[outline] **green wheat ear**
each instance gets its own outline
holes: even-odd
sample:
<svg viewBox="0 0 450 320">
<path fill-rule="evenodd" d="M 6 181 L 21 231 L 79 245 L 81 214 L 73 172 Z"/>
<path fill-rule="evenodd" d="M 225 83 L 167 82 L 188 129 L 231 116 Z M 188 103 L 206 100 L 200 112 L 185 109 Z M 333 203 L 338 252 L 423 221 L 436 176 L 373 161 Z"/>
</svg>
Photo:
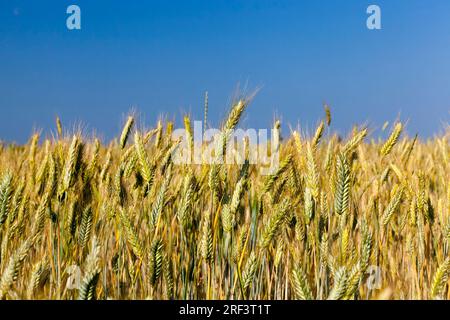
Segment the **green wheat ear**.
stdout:
<svg viewBox="0 0 450 320">
<path fill-rule="evenodd" d="M 313 297 L 308 280 L 304 272 L 300 266 L 295 267 L 297 268 L 292 269 L 291 280 L 292 285 L 297 299 L 302 300 L 313 300 Z"/>
<path fill-rule="evenodd" d="M 445 286 L 448 281 L 449 276 L 450 272 L 450 258 L 448 257 L 447 257 L 444 262 L 440 265 L 435 274 L 433 280 L 431 288 L 431 297 L 434 299 L 442 299 L 442 296 L 444 292 Z"/>
<path fill-rule="evenodd" d="M 68 153 L 64 168 L 62 175 L 62 182 L 60 186 L 58 194 L 61 201 L 64 200 L 69 189 L 74 183 L 79 169 L 81 164 L 82 152 L 83 145 L 82 144 L 81 139 L 78 135 L 74 135 L 71 142 Z"/>
<path fill-rule="evenodd" d="M 150 216 L 150 222 L 152 227 L 156 227 L 158 221 L 160 217 L 163 210 L 163 207 L 166 194 L 168 188 L 170 183 L 172 174 L 171 171 L 170 166 L 166 174 L 162 184 L 153 205 Z"/>
<path fill-rule="evenodd" d="M 50 269 L 49 262 L 46 260 L 41 260 L 33 266 L 30 279 L 27 290 L 27 297 L 28 299 L 32 299 L 34 292 L 42 288 L 49 277 L 50 273 Z"/>
<path fill-rule="evenodd" d="M 334 204 L 336 214 L 341 215 L 347 212 L 349 208 L 350 186 L 350 169 L 346 158 L 344 154 L 340 154 L 337 160 L 336 170 L 337 172 L 337 182 L 335 196 L 335 206 Z"/>
<path fill-rule="evenodd" d="M 63 129 L 61 121 L 59 117 L 60 116 L 57 116 L 55 122 L 56 120 L 56 125 L 57 129 L 58 137 L 61 139 L 63 135 Z"/>
<path fill-rule="evenodd" d="M 81 249 L 85 248 L 90 238 L 93 221 L 93 215 L 92 210 L 90 206 L 88 206 L 83 212 L 80 227 L 79 226 L 78 242 L 79 244 Z"/>
<path fill-rule="evenodd" d="M 362 142 L 367 135 L 367 128 L 364 128 L 364 129 L 355 134 L 343 147 L 343 154 L 347 156 L 348 159 L 353 151 L 354 152 L 356 149 Z"/>
<path fill-rule="evenodd" d="M 9 172 L 3 176 L 3 177 L 0 184 L 0 227 L 3 225 L 7 218 L 10 213 L 11 206 L 12 190 L 12 176 Z"/>
<path fill-rule="evenodd" d="M 328 104 L 325 104 L 324 107 L 326 117 L 326 121 L 328 128 L 331 124 L 331 120 L 332 120 L 330 107 L 329 106 Z"/>
<path fill-rule="evenodd" d="M 134 117 L 130 116 L 129 116 L 125 124 L 120 137 L 119 141 L 119 145 L 121 149 L 124 149 L 126 145 L 129 135 L 134 123 Z"/>
<path fill-rule="evenodd" d="M 244 290 L 248 290 L 253 282 L 255 278 L 258 266 L 258 260 L 256 255 L 253 251 L 249 257 L 244 269 L 242 277 L 243 279 L 243 286 Z"/>
<path fill-rule="evenodd" d="M 328 300 L 339 300 L 343 298 L 346 292 L 348 284 L 348 276 L 347 271 L 345 267 L 341 267 L 341 268 L 337 270 L 334 276 L 334 282 L 333 287 L 328 298 Z"/>
<path fill-rule="evenodd" d="M 92 241 L 91 250 L 86 260 L 85 269 L 85 274 L 81 282 L 79 289 L 79 293 L 78 300 L 96 300 L 96 290 L 101 270 L 99 264 L 100 245 L 98 243 L 96 238 L 94 237 Z"/>
<path fill-rule="evenodd" d="M 403 196 L 404 190 L 403 186 L 399 186 L 401 187 L 398 187 L 394 195 L 385 210 L 382 217 L 382 225 L 385 226 L 389 223 L 393 215 L 399 206 L 402 198 Z"/>
<path fill-rule="evenodd" d="M 278 232 L 283 223 L 286 216 L 290 207 L 289 201 L 286 198 L 276 209 L 276 210 L 270 217 L 265 227 L 261 237 L 261 247 L 267 248 Z"/>
<path fill-rule="evenodd" d="M 315 132 L 314 136 L 311 143 L 311 147 L 314 149 L 316 149 L 318 145 L 321 140 L 322 136 L 323 136 L 324 128 L 325 125 L 323 121 L 321 121 Z"/>
<path fill-rule="evenodd" d="M 141 260 L 144 258 L 144 248 L 139 238 L 139 236 L 132 224 L 127 214 L 124 210 L 120 210 L 120 220 L 124 229 L 126 235 L 126 239 L 129 244 L 131 247 L 131 249 L 136 256 L 137 257 Z"/>
<path fill-rule="evenodd" d="M 141 136 L 137 131 L 135 134 L 135 149 L 140 166 L 140 173 L 145 181 L 149 187 L 152 185 L 155 173 L 154 168 L 150 163 L 147 152 L 146 152 L 143 141 Z"/>
<path fill-rule="evenodd" d="M 403 127 L 401 123 L 397 123 L 394 128 L 391 134 L 382 147 L 380 151 L 380 152 L 382 156 L 387 156 L 391 151 L 397 142 L 400 135 L 403 129 Z"/>
<path fill-rule="evenodd" d="M 210 213 L 206 211 L 202 227 L 201 242 L 200 240 L 201 255 L 202 257 L 206 262 L 211 264 L 214 260 L 213 243 L 213 234 L 212 230 Z"/>
<path fill-rule="evenodd" d="M 18 280 L 20 269 L 22 268 L 25 258 L 26 258 L 33 243 L 32 239 L 26 239 L 20 246 L 13 254 L 10 258 L 7 266 L 2 275 L 0 279 L 0 300 L 4 299 L 4 298 L 8 293 L 13 284 Z"/>
<path fill-rule="evenodd" d="M 155 286 L 157 281 L 161 274 L 162 269 L 163 257 L 163 247 L 162 240 L 158 239 L 153 241 L 149 255 L 149 262 L 150 272 L 149 270 L 150 278 L 150 285 Z"/>
</svg>

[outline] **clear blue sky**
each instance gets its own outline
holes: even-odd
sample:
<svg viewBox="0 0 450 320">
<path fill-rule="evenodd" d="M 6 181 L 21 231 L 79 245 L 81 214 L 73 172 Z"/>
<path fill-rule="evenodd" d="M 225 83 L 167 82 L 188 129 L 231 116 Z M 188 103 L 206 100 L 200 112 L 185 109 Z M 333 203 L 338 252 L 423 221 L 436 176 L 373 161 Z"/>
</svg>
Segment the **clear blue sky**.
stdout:
<svg viewBox="0 0 450 320">
<path fill-rule="evenodd" d="M 154 123 L 162 113 L 178 119 L 187 111 L 201 120 L 203 111 L 203 92 L 208 89 L 210 97 L 210 119 L 214 126 L 225 115 L 230 98 L 238 82 L 250 89 L 263 87 L 246 113 L 243 126 L 260 128 L 269 127 L 275 116 L 280 116 L 284 124 L 301 124 L 303 128 L 313 128 L 323 113 L 321 104 L 325 101 L 331 105 L 334 117 L 333 127 L 343 133 L 348 132 L 353 124 L 366 121 L 377 129 L 387 120 L 409 120 L 408 131 L 426 137 L 441 130 L 450 117 L 450 1 L 400 0 L 312 0 L 306 1 L 232 0 L 126 1 L 86 0 L 58 1 L 1 0 L 0 5 L 0 136 L 1 140 L 25 142 L 34 128 L 42 128 L 46 134 L 54 128 L 55 115 L 60 115 L 65 125 L 82 122 L 88 133 L 94 129 L 107 139 L 120 132 L 123 115 L 133 107 L 140 111 L 149 125 Z M 82 31 L 69 31 L 66 27 L 66 7 L 71 4 L 80 5 L 82 12 Z M 366 28 L 366 8 L 371 4 L 380 5 L 382 12 L 382 31 L 371 31 Z"/>
</svg>

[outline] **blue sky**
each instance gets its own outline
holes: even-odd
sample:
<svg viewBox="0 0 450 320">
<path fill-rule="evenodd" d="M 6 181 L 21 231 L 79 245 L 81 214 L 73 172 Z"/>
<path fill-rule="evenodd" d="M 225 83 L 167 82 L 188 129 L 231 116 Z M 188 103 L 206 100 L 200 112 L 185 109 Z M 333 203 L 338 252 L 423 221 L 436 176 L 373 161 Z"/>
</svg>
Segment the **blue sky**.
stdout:
<svg viewBox="0 0 450 320">
<path fill-rule="evenodd" d="M 25 142 L 34 128 L 42 128 L 46 134 L 53 130 L 55 115 L 59 115 L 66 126 L 82 123 L 87 132 L 95 130 L 106 140 L 119 133 L 124 115 L 134 106 L 150 126 L 162 115 L 178 119 L 187 111 L 197 119 L 202 119 L 204 90 L 209 90 L 211 124 L 216 126 L 225 115 L 232 95 L 238 83 L 248 92 L 257 87 L 262 87 L 245 116 L 242 126 L 261 128 L 270 127 L 274 117 L 280 117 L 285 125 L 301 125 L 304 130 L 312 129 L 323 115 L 322 102 L 329 102 L 333 113 L 333 128 L 344 134 L 356 123 L 366 122 L 378 130 L 386 120 L 392 121 L 399 117 L 408 123 L 408 132 L 426 137 L 439 132 L 450 118 L 450 2 L 417 0 L 310 0 L 300 1 L 238 0 L 116 1 L 96 0 L 48 1 L 9 0 L 0 2 L 0 140 Z M 70 32 L 66 27 L 66 8 L 71 4 L 79 5 L 82 12 L 82 30 Z M 371 31 L 366 28 L 366 8 L 371 4 L 380 5 L 382 12 L 382 30 Z"/>
</svg>

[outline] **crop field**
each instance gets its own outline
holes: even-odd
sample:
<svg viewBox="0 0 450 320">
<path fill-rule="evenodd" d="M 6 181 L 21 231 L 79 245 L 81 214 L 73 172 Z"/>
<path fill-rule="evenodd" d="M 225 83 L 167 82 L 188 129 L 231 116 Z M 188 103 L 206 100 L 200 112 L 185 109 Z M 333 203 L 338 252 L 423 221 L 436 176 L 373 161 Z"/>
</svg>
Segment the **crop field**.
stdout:
<svg viewBox="0 0 450 320">
<path fill-rule="evenodd" d="M 383 127 L 385 139 L 378 138 L 368 127 L 356 126 L 348 134 L 340 136 L 333 131 L 331 111 L 326 107 L 323 118 L 313 132 L 292 131 L 283 136 L 278 120 L 273 125 L 274 138 L 271 142 L 279 153 L 279 163 L 270 174 L 262 174 L 258 165 L 248 160 L 252 146 L 245 138 L 243 161 L 235 163 L 175 163 L 173 156 L 182 143 L 172 138 L 174 123 L 161 121 L 149 130 L 140 129 L 134 116 L 128 117 L 116 139 L 106 145 L 95 138 L 87 138 L 78 132 L 68 132 L 57 118 L 54 135 L 47 137 L 36 132 L 25 145 L 1 144 L 0 156 L 0 299 L 201 299 L 278 299 L 449 299 L 448 278 L 450 271 L 450 129 L 444 127 L 440 135 L 427 139 L 406 135 L 404 123 L 396 122 Z M 231 131 L 236 129 L 244 112 L 252 112 L 247 100 L 240 100 L 233 104 L 227 117 L 223 122 L 219 139 L 213 141 L 215 160 L 230 151 Z M 185 116 L 184 121 L 188 151 L 198 147 L 194 142 L 191 119 Z"/>
</svg>

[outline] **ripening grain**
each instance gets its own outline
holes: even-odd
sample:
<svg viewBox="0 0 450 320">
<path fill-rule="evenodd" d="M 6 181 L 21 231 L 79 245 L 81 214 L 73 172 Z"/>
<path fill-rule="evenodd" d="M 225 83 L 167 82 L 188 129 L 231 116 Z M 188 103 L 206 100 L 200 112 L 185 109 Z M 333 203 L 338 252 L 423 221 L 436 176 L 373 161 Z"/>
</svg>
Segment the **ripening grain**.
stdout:
<svg viewBox="0 0 450 320">
<path fill-rule="evenodd" d="M 208 164 L 190 165 L 174 164 L 172 157 L 180 142 L 170 139 L 174 124 L 160 121 L 156 127 L 146 132 L 136 130 L 134 116 L 128 117 L 116 140 L 108 144 L 86 139 L 79 134 L 64 136 L 60 118 L 56 121 L 57 138 L 47 139 L 35 134 L 25 146 L 1 145 L 0 153 L 0 298 L 5 299 L 376 299 L 380 297 L 396 299 L 450 299 L 448 284 L 450 273 L 450 159 L 449 133 L 426 140 L 406 136 L 402 123 L 395 124 L 384 141 L 371 137 L 366 128 L 357 128 L 347 137 L 339 137 L 330 131 L 331 111 L 326 106 L 324 118 L 309 136 L 294 131 L 290 137 L 280 135 L 280 122 L 275 123 L 277 145 L 280 151 L 280 167 L 268 176 L 261 176 L 258 165 L 246 163 L 239 165 Z M 221 138 L 216 147 L 216 155 L 225 154 L 231 130 L 236 128 L 248 104 L 247 99 L 236 103 L 223 123 Z M 183 122 L 188 132 L 189 150 L 194 147 L 190 117 L 185 117 Z M 376 281 L 371 277 L 373 270 L 380 270 Z M 207 119 L 208 99 L 206 95 L 204 119 Z"/>
</svg>

